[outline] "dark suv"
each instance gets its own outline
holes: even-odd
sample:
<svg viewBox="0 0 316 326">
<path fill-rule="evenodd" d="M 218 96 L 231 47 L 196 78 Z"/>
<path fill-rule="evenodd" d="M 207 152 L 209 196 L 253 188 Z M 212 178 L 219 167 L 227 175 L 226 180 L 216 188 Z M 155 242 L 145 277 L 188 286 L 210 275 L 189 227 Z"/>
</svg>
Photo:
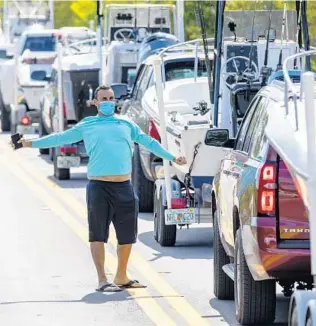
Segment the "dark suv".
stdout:
<svg viewBox="0 0 316 326">
<path fill-rule="evenodd" d="M 207 132 L 205 141 L 207 145 L 228 147 L 232 149 L 222 161 L 213 182 L 212 203 L 214 238 L 214 292 L 217 299 L 227 300 L 235 298 L 237 320 L 242 324 L 260 324 L 271 323 L 275 320 L 276 297 L 276 281 L 283 287 L 284 296 L 290 296 L 297 281 L 300 288 L 311 288 L 312 284 L 310 273 L 310 249 L 308 216 L 301 197 L 286 165 L 265 137 L 265 131 L 271 121 L 271 110 L 283 110 L 284 92 L 279 86 L 270 85 L 260 90 L 251 103 L 243 120 L 236 139 L 228 139 L 228 130 L 214 129 Z"/>
</svg>

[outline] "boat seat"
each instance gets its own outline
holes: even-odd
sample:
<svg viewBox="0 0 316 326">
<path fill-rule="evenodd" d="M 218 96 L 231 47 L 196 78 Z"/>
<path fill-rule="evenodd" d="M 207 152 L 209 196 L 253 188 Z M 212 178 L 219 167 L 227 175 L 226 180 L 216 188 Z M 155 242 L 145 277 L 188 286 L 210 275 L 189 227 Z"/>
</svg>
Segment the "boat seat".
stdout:
<svg viewBox="0 0 316 326">
<path fill-rule="evenodd" d="M 192 111 L 194 111 L 193 110 L 186 101 L 182 100 L 169 100 L 164 103 L 164 108 L 166 112 L 173 112 L 175 111 L 179 113 L 186 113 Z"/>
<path fill-rule="evenodd" d="M 250 103 L 254 97 L 257 93 L 262 87 L 260 82 L 252 82 L 249 89 L 249 85 L 245 82 L 243 83 L 238 83 L 230 85 L 229 90 L 230 88 L 231 96 L 231 105 L 237 116 L 237 118 L 243 118 L 244 115 Z M 249 99 L 246 98 L 247 92 L 249 90 Z"/>
<path fill-rule="evenodd" d="M 271 74 L 268 80 L 268 85 L 275 81 L 275 80 L 284 82 L 284 75 L 283 70 L 278 70 L 280 71 L 276 71 Z M 289 76 L 292 82 L 295 83 L 300 83 L 302 70 L 297 70 L 291 69 L 293 70 L 288 70 Z"/>
</svg>

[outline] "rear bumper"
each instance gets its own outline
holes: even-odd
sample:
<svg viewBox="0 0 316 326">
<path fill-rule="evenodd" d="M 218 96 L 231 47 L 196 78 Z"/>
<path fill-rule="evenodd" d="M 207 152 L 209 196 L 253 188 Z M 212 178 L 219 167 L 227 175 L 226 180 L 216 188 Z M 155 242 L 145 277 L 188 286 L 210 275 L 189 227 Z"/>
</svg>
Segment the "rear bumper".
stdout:
<svg viewBox="0 0 316 326">
<path fill-rule="evenodd" d="M 300 248 L 300 240 L 296 241 L 298 245 L 295 249 L 295 241 L 292 248 L 280 248 L 280 244 L 277 240 L 277 226 L 275 218 L 257 217 L 252 217 L 250 225 L 244 225 L 242 228 L 242 234 L 243 246 L 248 266 L 255 280 L 262 280 L 271 278 L 295 280 L 298 281 L 302 280 L 303 281 L 310 278 L 310 249 Z"/>
</svg>

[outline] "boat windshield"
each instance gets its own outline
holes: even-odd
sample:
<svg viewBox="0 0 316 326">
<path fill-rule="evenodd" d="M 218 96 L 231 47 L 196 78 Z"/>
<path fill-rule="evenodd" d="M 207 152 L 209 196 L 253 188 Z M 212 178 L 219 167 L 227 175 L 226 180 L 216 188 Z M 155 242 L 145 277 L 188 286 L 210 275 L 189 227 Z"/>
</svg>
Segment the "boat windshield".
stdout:
<svg viewBox="0 0 316 326">
<path fill-rule="evenodd" d="M 166 81 L 169 81 L 181 79 L 194 78 L 194 57 L 189 59 L 179 61 L 167 62 L 165 65 L 165 73 Z M 205 61 L 204 59 L 199 59 L 198 66 L 197 77 L 207 77 L 207 71 Z"/>
</svg>

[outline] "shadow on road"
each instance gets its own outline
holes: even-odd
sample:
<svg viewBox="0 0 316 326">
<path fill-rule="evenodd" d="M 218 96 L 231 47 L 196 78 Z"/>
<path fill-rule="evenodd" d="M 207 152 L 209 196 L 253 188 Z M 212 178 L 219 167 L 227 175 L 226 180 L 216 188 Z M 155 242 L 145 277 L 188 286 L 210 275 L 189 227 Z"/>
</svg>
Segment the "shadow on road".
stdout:
<svg viewBox="0 0 316 326">
<path fill-rule="evenodd" d="M 235 318 L 235 306 L 234 301 L 227 301 L 219 300 L 213 297 L 209 302 L 211 307 L 219 312 L 223 317 L 224 321 L 226 321 L 229 325 L 234 326 L 240 325 Z M 277 298 L 276 315 L 275 322 L 270 326 L 286 325 L 288 321 L 288 312 L 290 299 L 286 298 L 282 295 L 278 293 Z"/>
<path fill-rule="evenodd" d="M 213 252 L 212 248 L 213 240 L 213 235 L 212 228 L 193 228 L 188 230 L 184 229 L 177 232 L 177 241 L 175 247 L 164 247 L 160 246 L 160 244 L 153 240 L 153 233 L 152 231 L 139 234 L 138 240 L 147 246 L 155 250 L 151 255 L 156 256 L 148 261 L 155 261 L 159 259 L 159 258 L 172 257 L 176 259 L 213 259 Z"/>
<path fill-rule="evenodd" d="M 26 304 L 33 303 L 75 303 L 98 304 L 102 304 L 110 302 L 118 302 L 134 300 L 136 299 L 132 297 L 125 291 L 116 293 L 109 293 L 95 292 L 85 295 L 82 299 L 78 300 L 34 300 L 16 301 L 0 302 L 0 306 L 3 305 Z M 166 298 L 166 296 L 152 296 L 148 297 L 146 296 L 142 297 L 137 295 L 137 299 L 160 298 Z M 178 296 L 167 296 L 170 297 L 180 297 Z"/>
<path fill-rule="evenodd" d="M 49 300 L 19 301 L 5 302 L 1 302 L 0 305 L 22 304 L 33 303 L 75 303 L 98 304 L 104 304 L 102 303 L 121 301 L 133 300 L 133 298 L 125 291 L 121 291 L 123 292 L 113 293 L 108 293 L 96 292 L 90 293 L 84 296 L 82 299 L 78 300 Z"/>
</svg>

